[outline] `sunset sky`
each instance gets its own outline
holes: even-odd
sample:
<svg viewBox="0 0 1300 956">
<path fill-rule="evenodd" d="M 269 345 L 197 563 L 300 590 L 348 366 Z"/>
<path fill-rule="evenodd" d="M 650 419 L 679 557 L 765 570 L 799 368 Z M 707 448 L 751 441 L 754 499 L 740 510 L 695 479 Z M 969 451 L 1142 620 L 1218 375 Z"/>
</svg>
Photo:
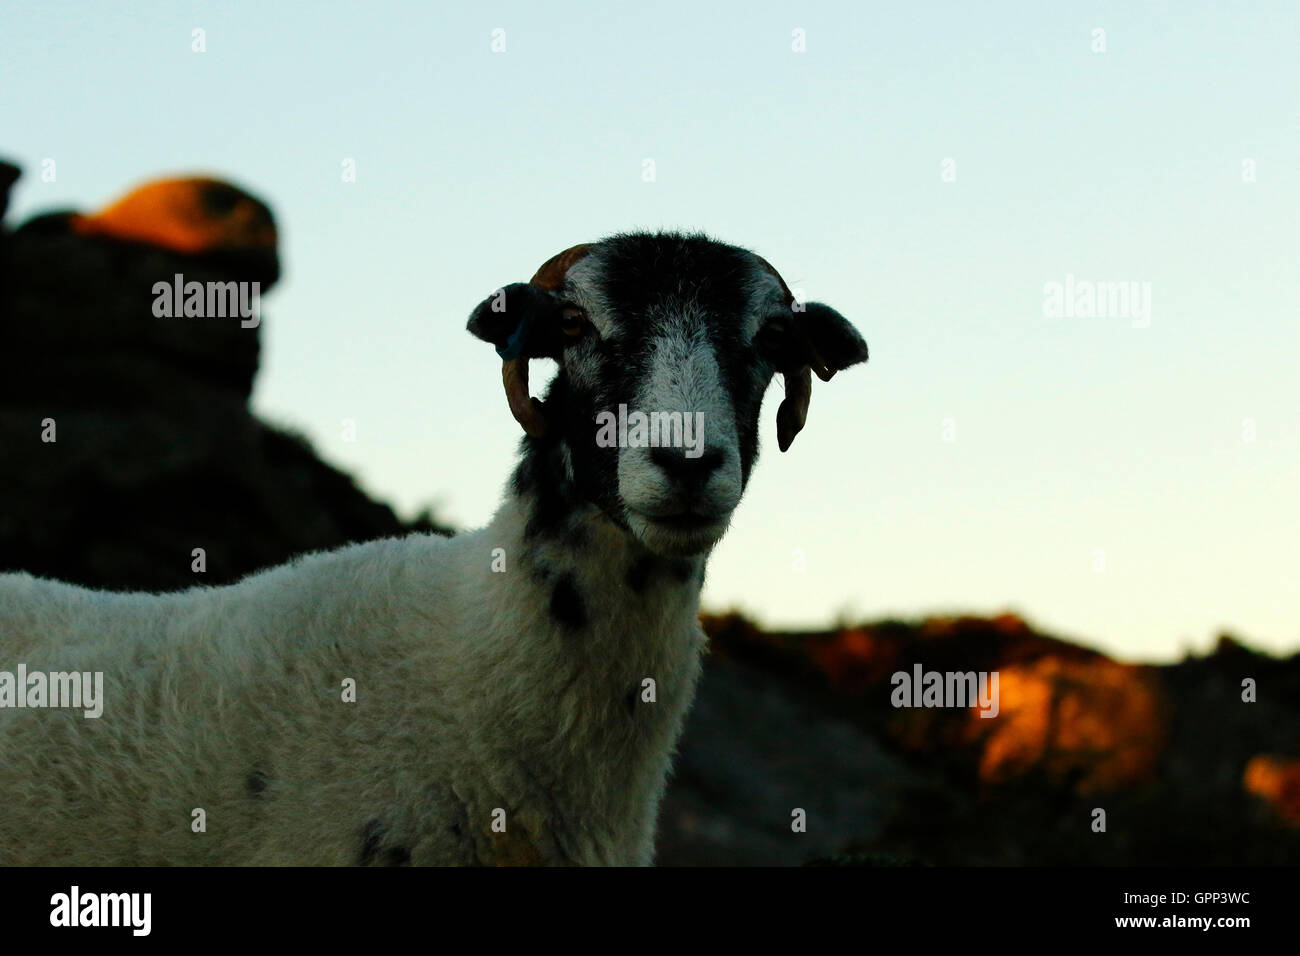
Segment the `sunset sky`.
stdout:
<svg viewBox="0 0 1300 956">
<path fill-rule="evenodd" d="M 1163 659 L 1206 648 L 1223 627 L 1275 652 L 1300 649 L 1300 34 L 1295 3 L 699 4 L 580 5 L 379 3 L 288 5 L 223 2 L 86 4 L 15 2 L 0 6 L 0 154 L 24 167 L 7 220 L 57 208 L 97 209 L 143 179 L 198 171 L 229 178 L 271 202 L 279 221 L 285 280 L 267 296 L 255 410 L 308 436 L 322 456 L 408 516 L 426 504 L 460 527 L 487 523 L 499 500 L 520 434 L 501 393 L 498 358 L 463 329 L 472 306 L 567 246 L 631 228 L 694 228 L 761 253 L 808 299 L 828 302 L 856 324 L 870 344 L 871 362 L 815 387 L 807 427 L 787 455 L 776 451 L 777 383 L 764 410 L 762 458 L 730 532 L 711 560 L 705 606 L 749 611 L 768 625 L 823 625 L 835 618 L 1015 610 L 1039 626 L 1130 659 Z M 1045 286 L 1135 282 L 1150 292 L 1150 319 L 1046 315 Z M 41 183 L 42 160 L 55 160 L 56 180 Z M 344 161 L 355 160 L 356 182 L 343 182 Z"/>
</svg>

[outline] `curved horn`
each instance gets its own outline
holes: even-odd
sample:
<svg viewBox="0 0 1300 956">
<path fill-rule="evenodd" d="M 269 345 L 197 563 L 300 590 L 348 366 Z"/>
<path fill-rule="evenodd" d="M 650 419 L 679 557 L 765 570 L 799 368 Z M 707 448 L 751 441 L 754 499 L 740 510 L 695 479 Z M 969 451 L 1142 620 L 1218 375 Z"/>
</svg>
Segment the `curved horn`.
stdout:
<svg viewBox="0 0 1300 956">
<path fill-rule="evenodd" d="M 774 277 L 778 281 L 786 296 L 788 306 L 794 305 L 794 298 L 793 294 L 781 276 L 769 262 L 761 257 L 756 255 L 755 257 L 762 267 Z"/>
<path fill-rule="evenodd" d="M 777 416 L 778 436 L 779 451 L 786 452 L 798 433 L 803 428 L 806 421 L 811 394 L 811 373 L 808 365 L 796 370 L 791 370 L 784 373 L 785 397 L 778 408 Z"/>
<path fill-rule="evenodd" d="M 568 270 L 588 253 L 592 247 L 593 243 L 583 243 L 569 248 L 546 261 L 537 271 L 529 284 L 551 291 L 556 291 L 561 288 Z"/>
<path fill-rule="evenodd" d="M 531 437 L 541 437 L 546 432 L 546 423 L 540 402 L 530 396 L 528 384 L 528 358 L 522 357 L 503 361 L 502 378 L 510 409 L 515 419 Z"/>
</svg>

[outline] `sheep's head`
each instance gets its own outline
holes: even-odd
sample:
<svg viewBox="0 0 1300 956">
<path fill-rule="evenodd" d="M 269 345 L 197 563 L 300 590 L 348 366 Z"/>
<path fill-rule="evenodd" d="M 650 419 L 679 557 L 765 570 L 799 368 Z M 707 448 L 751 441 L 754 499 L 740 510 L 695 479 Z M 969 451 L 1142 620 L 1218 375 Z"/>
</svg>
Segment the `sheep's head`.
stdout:
<svg viewBox="0 0 1300 956">
<path fill-rule="evenodd" d="M 498 347 L 509 406 L 538 454 L 554 454 L 579 497 L 596 505 L 656 554 L 687 555 L 706 551 L 721 537 L 745 487 L 758 450 L 758 419 L 763 396 L 774 374 L 782 374 L 786 393 L 777 413 L 779 445 L 784 452 L 806 421 L 813 372 L 827 382 L 836 371 L 866 360 L 867 346 L 852 325 L 827 305 L 797 302 L 777 272 L 756 254 L 697 235 L 627 234 L 571 248 L 544 263 L 530 282 L 507 285 L 480 304 L 470 316 L 468 331 Z M 528 362 L 535 358 L 553 358 L 560 368 L 542 403 L 528 396 Z"/>
</svg>

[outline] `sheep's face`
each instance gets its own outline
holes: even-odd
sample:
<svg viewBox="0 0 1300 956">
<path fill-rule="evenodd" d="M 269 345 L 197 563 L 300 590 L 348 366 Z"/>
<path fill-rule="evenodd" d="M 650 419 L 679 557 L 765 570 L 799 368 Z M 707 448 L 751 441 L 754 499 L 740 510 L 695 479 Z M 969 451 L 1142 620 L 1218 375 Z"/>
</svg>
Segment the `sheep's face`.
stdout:
<svg viewBox="0 0 1300 956">
<path fill-rule="evenodd" d="M 506 360 L 505 379 L 511 407 L 536 444 L 534 452 L 552 455 L 580 498 L 594 504 L 656 554 L 682 556 L 705 552 L 722 536 L 745 487 L 758 451 L 758 418 L 765 391 L 777 371 L 787 379 L 787 398 L 779 417 L 780 444 L 785 449 L 804 421 L 811 363 L 823 377 L 866 358 L 866 346 L 850 324 L 827 306 L 795 304 L 783 281 L 767 263 L 750 252 L 699 236 L 632 234 L 573 249 L 546 264 L 530 284 L 509 285 L 474 310 L 469 330 L 495 344 Z M 526 363 L 529 357 L 553 357 L 560 367 L 541 407 L 527 399 Z"/>
</svg>

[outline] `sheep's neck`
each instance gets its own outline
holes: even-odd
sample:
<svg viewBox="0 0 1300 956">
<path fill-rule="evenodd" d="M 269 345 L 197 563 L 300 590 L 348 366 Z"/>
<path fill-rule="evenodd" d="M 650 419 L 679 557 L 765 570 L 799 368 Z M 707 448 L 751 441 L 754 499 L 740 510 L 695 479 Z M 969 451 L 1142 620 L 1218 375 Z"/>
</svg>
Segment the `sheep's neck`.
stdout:
<svg viewBox="0 0 1300 956">
<path fill-rule="evenodd" d="M 661 626 L 664 599 L 678 611 L 686 610 L 692 620 L 698 615 L 698 599 L 704 577 L 707 554 L 677 558 L 654 555 L 627 530 L 582 496 L 571 472 L 571 457 L 563 441 L 525 440 L 523 454 L 513 476 L 504 512 L 517 524 L 517 555 L 535 583 L 551 588 L 550 606 L 559 623 L 580 628 L 584 601 L 613 615 L 626 617 L 629 627 L 650 617 Z M 580 586 L 591 594 L 570 594 Z M 645 601 L 629 600 L 644 595 Z"/>
</svg>

